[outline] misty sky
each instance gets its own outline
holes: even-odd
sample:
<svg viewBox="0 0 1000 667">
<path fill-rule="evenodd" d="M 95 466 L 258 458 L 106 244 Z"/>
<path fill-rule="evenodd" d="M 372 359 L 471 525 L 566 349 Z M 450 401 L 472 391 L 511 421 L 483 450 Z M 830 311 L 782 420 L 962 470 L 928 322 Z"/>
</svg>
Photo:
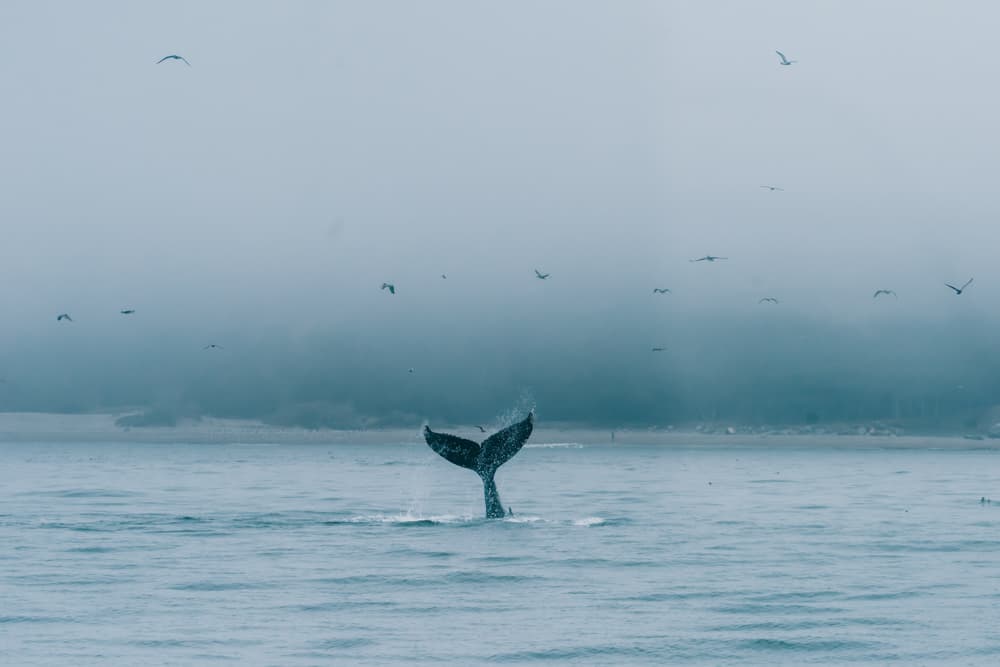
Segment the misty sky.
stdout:
<svg viewBox="0 0 1000 667">
<path fill-rule="evenodd" d="M 582 421 L 696 419 L 727 416 L 769 418 L 796 397 L 787 419 L 823 404 L 867 403 L 835 414 L 877 417 L 890 399 L 941 400 L 961 385 L 977 409 L 1000 401 L 996 383 L 997 199 L 994 190 L 999 134 L 992 40 L 1000 10 L 990 3 L 830 2 L 284 2 L 69 3 L 8 0 L 0 6 L 3 149 L 0 153 L 0 297 L 3 309 L 0 409 L 76 410 L 141 405 L 181 405 L 191 413 L 264 416 L 301 403 L 352 404 L 361 412 L 476 420 L 536 400 L 540 416 Z M 714 264 L 687 262 L 708 252 L 732 259 Z M 900 299 L 871 300 L 876 288 L 895 289 Z M 961 298 L 942 286 L 976 280 Z M 781 68 L 775 48 L 800 62 Z M 211 342 L 226 346 L 210 358 L 200 348 Z M 377 289 L 384 280 L 397 284 L 395 297 Z M 155 62 L 176 52 L 192 63 Z M 671 287 L 673 296 L 652 297 L 653 286 Z M 757 306 L 762 296 L 778 297 L 779 306 Z M 116 313 L 126 305 L 139 311 L 128 320 Z M 54 321 L 64 311 L 75 317 L 72 326 Z M 536 267 L 553 275 L 544 283 L 533 276 Z"/>
</svg>

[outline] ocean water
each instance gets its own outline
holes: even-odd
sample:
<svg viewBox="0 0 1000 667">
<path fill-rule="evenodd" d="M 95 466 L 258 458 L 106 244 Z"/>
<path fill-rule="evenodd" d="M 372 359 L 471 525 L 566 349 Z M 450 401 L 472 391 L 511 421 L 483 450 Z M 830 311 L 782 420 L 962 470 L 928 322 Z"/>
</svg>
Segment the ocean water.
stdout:
<svg viewBox="0 0 1000 667">
<path fill-rule="evenodd" d="M 1000 451 L 810 448 L 787 439 L 726 447 L 529 445 L 496 475 L 501 497 L 515 512 L 508 520 L 484 521 L 481 483 L 473 473 L 454 467 L 417 442 L 371 445 L 0 444 L 0 665 L 107 665 L 554 664 L 803 665 L 811 664 L 1000 665 L 1000 504 L 981 504 L 981 496 L 1000 498 Z"/>
</svg>

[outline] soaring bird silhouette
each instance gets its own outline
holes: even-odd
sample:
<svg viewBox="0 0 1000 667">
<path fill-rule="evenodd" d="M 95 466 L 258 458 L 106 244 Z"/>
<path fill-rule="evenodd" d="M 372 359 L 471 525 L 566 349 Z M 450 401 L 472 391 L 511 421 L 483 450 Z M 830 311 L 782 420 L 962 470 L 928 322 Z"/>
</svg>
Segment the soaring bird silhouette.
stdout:
<svg viewBox="0 0 1000 667">
<path fill-rule="evenodd" d="M 64 314 L 59 314 L 57 317 L 57 321 L 60 321 L 65 320 L 69 322 L 73 322 L 73 320 L 70 316 L 69 314 L 63 313 Z"/>
<path fill-rule="evenodd" d="M 136 313 L 135 309 L 129 309 L 131 308 L 127 309 L 124 309 L 120 310 L 120 314 L 125 315 L 130 315 Z"/>
<path fill-rule="evenodd" d="M 394 295 L 395 293 L 395 288 L 394 284 L 386 283 L 384 282 L 381 286 L 382 291 L 383 290 L 387 289 L 391 292 L 390 293 Z"/>
<path fill-rule="evenodd" d="M 973 282 L 973 278 L 970 278 L 960 289 L 950 284 L 945 285 L 955 291 L 956 295 L 961 295 L 966 288 Z"/>
<path fill-rule="evenodd" d="M 794 60 L 788 60 L 782 52 L 776 50 L 775 52 L 778 54 L 781 59 L 779 64 L 784 66 L 788 66 L 799 61 Z"/>
<path fill-rule="evenodd" d="M 543 280 L 547 279 L 550 275 L 549 273 L 544 273 L 544 274 L 535 269 L 534 271 L 536 275 L 537 278 Z"/>
<path fill-rule="evenodd" d="M 703 261 L 714 262 L 720 260 L 726 260 L 729 258 L 725 257 L 707 255 L 696 259 L 692 259 L 688 261 L 693 262 L 699 262 Z"/>
<path fill-rule="evenodd" d="M 767 189 L 773 192 L 774 191 L 784 191 L 784 189 L 780 187 L 776 186 L 766 185 L 761 185 L 760 188 Z"/>
<path fill-rule="evenodd" d="M 668 288 L 654 288 L 653 291 L 654 294 L 661 294 L 672 293 L 670 289 Z"/>
<path fill-rule="evenodd" d="M 181 56 L 175 54 L 171 54 L 164 57 L 159 60 L 156 64 L 159 64 L 167 60 L 173 60 L 182 61 L 189 66 L 191 65 L 186 59 Z"/>
<path fill-rule="evenodd" d="M 651 350 L 653 352 L 660 352 L 665 351 L 666 348 L 662 347 L 652 347 Z"/>
<path fill-rule="evenodd" d="M 216 344 L 208 344 L 202 348 L 203 350 L 214 349 L 225 349 L 221 346 Z"/>
<path fill-rule="evenodd" d="M 897 298 L 899 297 L 894 290 L 884 289 L 877 289 L 873 295 L 873 299 L 878 297 L 883 294 L 887 295 L 891 295 Z"/>
<path fill-rule="evenodd" d="M 766 298 L 761 298 L 758 303 L 763 303 L 767 302 L 769 303 L 778 304 L 779 303 L 778 299 L 771 297 L 764 297 Z"/>
<path fill-rule="evenodd" d="M 447 278 L 446 274 L 441 274 L 441 278 L 443 279 L 447 279 Z"/>
</svg>

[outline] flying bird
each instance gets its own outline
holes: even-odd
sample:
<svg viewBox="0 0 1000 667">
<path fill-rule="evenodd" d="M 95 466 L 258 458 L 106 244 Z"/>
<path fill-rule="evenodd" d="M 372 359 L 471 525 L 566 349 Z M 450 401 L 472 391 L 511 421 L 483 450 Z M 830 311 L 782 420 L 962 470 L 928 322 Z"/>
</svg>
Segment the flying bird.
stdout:
<svg viewBox="0 0 1000 667">
<path fill-rule="evenodd" d="M 781 58 L 780 65 L 787 66 L 799 62 L 794 60 L 788 60 L 783 53 L 779 51 L 775 51 L 779 56 Z"/>
<path fill-rule="evenodd" d="M 763 303 L 767 302 L 769 303 L 778 304 L 779 302 L 776 298 L 770 297 L 764 297 L 766 298 L 761 298 L 758 303 Z"/>
<path fill-rule="evenodd" d="M 655 288 L 654 287 L 653 292 L 655 294 L 659 293 L 660 294 L 672 293 L 670 289 L 668 288 Z"/>
<path fill-rule="evenodd" d="M 216 344 L 208 344 L 202 348 L 203 350 L 214 349 L 225 349 L 221 346 Z"/>
<path fill-rule="evenodd" d="M 395 293 L 395 288 L 394 284 L 386 283 L 384 282 L 381 286 L 382 291 L 383 290 L 387 289 L 391 292 L 390 293 L 394 295 Z"/>
<path fill-rule="evenodd" d="M 446 274 L 441 274 L 441 278 L 443 279 L 447 279 L 447 278 Z"/>
<path fill-rule="evenodd" d="M 159 60 L 156 64 L 159 64 L 167 60 L 175 60 L 182 61 L 189 66 L 191 65 L 186 59 L 181 56 L 175 54 L 171 54 L 164 57 Z"/>
<path fill-rule="evenodd" d="M 544 273 L 544 274 L 535 269 L 534 271 L 538 279 L 542 279 L 543 280 L 547 279 L 550 275 L 549 273 Z"/>
<path fill-rule="evenodd" d="M 692 259 L 688 261 L 693 262 L 699 262 L 703 261 L 714 262 L 718 260 L 727 260 L 727 257 L 723 257 L 707 255 L 696 259 Z"/>
<path fill-rule="evenodd" d="M 887 295 L 891 295 L 897 298 L 899 297 L 894 290 L 884 289 L 877 289 L 873 295 L 873 299 L 878 297 L 883 294 Z"/>
<path fill-rule="evenodd" d="M 130 315 L 136 313 L 135 309 L 122 309 L 121 311 L 120 309 L 120 314 L 125 315 Z"/>
<path fill-rule="evenodd" d="M 956 295 L 961 295 L 966 288 L 973 282 L 973 278 L 970 278 L 960 289 L 950 284 L 945 285 L 955 291 Z"/>
<path fill-rule="evenodd" d="M 414 373 L 414 369 L 413 368 L 409 368 L 408 371 L 408 373 L 412 374 Z"/>
<path fill-rule="evenodd" d="M 73 322 L 73 320 L 70 316 L 69 314 L 63 313 L 64 314 L 59 314 L 57 317 L 57 321 L 60 321 L 65 320 L 69 322 Z"/>
<path fill-rule="evenodd" d="M 665 351 L 666 348 L 662 347 L 652 347 L 651 350 L 653 352 L 660 352 Z"/>
<path fill-rule="evenodd" d="M 784 189 L 780 187 L 776 186 L 766 185 L 761 185 L 760 188 L 767 189 L 773 192 L 774 191 L 784 191 Z"/>
</svg>

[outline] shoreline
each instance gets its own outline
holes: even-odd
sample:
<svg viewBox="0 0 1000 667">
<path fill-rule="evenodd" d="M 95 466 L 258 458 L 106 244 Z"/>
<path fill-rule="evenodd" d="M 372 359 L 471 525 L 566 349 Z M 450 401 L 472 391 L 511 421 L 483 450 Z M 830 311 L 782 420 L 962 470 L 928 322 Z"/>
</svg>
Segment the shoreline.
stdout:
<svg viewBox="0 0 1000 667">
<path fill-rule="evenodd" d="M 0 444 L 116 442 L 142 444 L 372 444 L 423 444 L 420 427 L 380 428 L 356 430 L 312 429 L 275 426 L 251 420 L 209 418 L 182 422 L 175 426 L 122 427 L 115 424 L 117 414 L 0 413 Z M 928 435 L 879 433 L 849 434 L 803 432 L 786 428 L 764 433 L 742 432 L 732 429 L 707 433 L 696 430 L 658 429 L 616 429 L 613 442 L 610 429 L 587 428 L 569 425 L 536 428 L 527 447 L 584 445 L 617 446 L 637 446 L 786 448 L 807 447 L 866 449 L 1000 449 L 1000 439 L 961 435 Z M 484 437 L 475 426 L 436 425 L 434 429 L 448 431 L 477 441 Z"/>
</svg>

